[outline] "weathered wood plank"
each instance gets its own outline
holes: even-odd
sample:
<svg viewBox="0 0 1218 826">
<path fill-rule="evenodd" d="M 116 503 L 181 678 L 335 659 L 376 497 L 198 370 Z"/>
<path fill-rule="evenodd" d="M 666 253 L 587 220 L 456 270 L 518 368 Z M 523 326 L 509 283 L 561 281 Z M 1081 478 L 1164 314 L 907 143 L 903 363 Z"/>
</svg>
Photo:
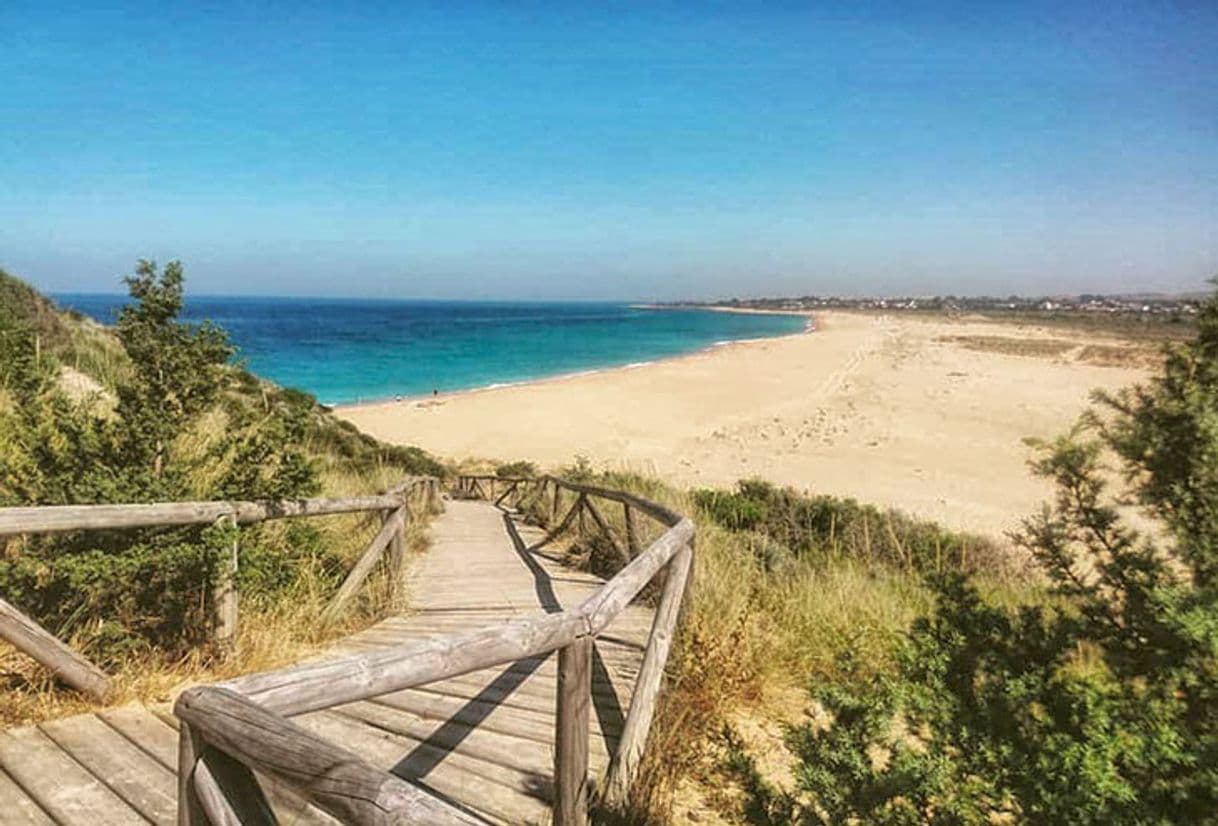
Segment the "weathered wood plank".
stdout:
<svg viewBox="0 0 1218 826">
<path fill-rule="evenodd" d="M 87 659 L 67 646 L 23 614 L 5 600 L 0 599 L 0 637 L 31 657 L 48 669 L 63 682 L 99 701 L 104 701 L 110 692 L 110 681 L 106 674 Z"/>
<path fill-rule="evenodd" d="M 334 711 L 306 715 L 298 720 L 303 727 L 330 741 L 344 743 L 374 765 L 455 801 L 461 801 L 480 816 L 510 824 L 541 823 L 548 814 L 548 806 L 538 796 L 549 787 L 549 778 L 537 776 L 515 769 L 507 769 L 475 759 L 459 751 L 449 752 L 407 735 L 375 727 Z"/>
<path fill-rule="evenodd" d="M 96 716 L 170 771 L 176 772 L 178 757 L 178 738 L 176 729 L 144 707 L 132 705 L 99 712 Z"/>
<path fill-rule="evenodd" d="M 154 824 L 173 824 L 176 819 L 176 784 L 172 773 L 97 717 L 92 715 L 78 715 L 73 717 L 42 723 L 39 727 L 49 738 L 134 809 Z"/>
<path fill-rule="evenodd" d="M 58 823 L 87 823 L 91 826 L 146 826 L 147 821 L 35 727 L 24 727 L 0 733 L 0 766 Z"/>
<path fill-rule="evenodd" d="M 3 822 L 9 826 L 56 826 L 50 817 L 33 799 L 29 797 L 7 773 L 0 769 L 0 813 L 3 817 Z"/>
<path fill-rule="evenodd" d="M 479 761 L 482 772 L 490 777 L 504 777 L 500 769 L 545 777 L 552 767 L 551 745 L 510 737 L 477 727 L 459 727 L 426 723 L 415 716 L 382 704 L 365 701 L 342 706 L 330 712 L 363 722 L 380 731 L 391 731 L 438 750 L 440 754 L 449 755 L 459 752 L 466 759 Z M 424 779 L 443 769 L 446 758 L 442 761 L 421 761 L 420 769 L 427 769 L 418 779 Z"/>
<path fill-rule="evenodd" d="M 564 568 L 557 560 L 528 550 L 513 552 L 503 514 L 484 503 L 450 507 L 457 526 L 442 533 L 431 553 L 411 569 L 412 590 L 424 605 L 454 607 L 391 620 L 348 641 L 349 648 L 390 645 L 397 648 L 361 651 L 335 661 L 323 661 L 233 681 L 255 689 L 290 713 L 342 703 L 331 712 L 308 714 L 294 723 L 381 765 L 480 811 L 488 822 L 547 822 L 547 801 L 553 801 L 559 664 L 543 655 L 585 638 L 598 627 L 607 634 L 586 680 L 584 806 L 590 773 L 609 765 L 608 744 L 625 737 L 631 715 L 643 714 L 649 703 L 629 701 L 636 675 L 642 692 L 654 681 L 658 692 L 670 640 L 653 639 L 662 626 L 647 608 L 628 604 L 655 574 L 671 563 L 665 593 L 678 577 L 681 548 L 672 546 L 688 529 L 679 524 L 642 552 L 610 583 Z M 169 729 L 149 714 L 120 709 L 103 713 L 106 722 L 162 765 L 173 757 L 172 733 L 150 734 L 148 722 Z M 313 694 L 312 680 L 355 683 L 356 690 L 347 698 Z M 289 781 L 272 773 L 258 774 L 276 809 Z M 601 528 L 605 513 L 596 494 L 573 489 L 575 501 L 587 497 L 589 517 Z M 503 479 L 492 495 L 520 500 L 521 482 Z M 190 779 L 202 789 L 204 773 L 218 791 L 220 782 L 206 762 Z M 526 545 L 535 542 L 539 532 L 520 525 L 518 532 Z M 482 664 L 480 648 L 497 647 L 497 661 Z M 545 495 L 548 483 L 542 478 L 525 486 Z M 304 812 L 309 821 L 330 817 L 310 808 Z M 403 691 L 403 681 L 436 680 Z M 554 485 L 558 503 L 565 489 Z M 249 748 L 261 748 L 261 734 Z"/>
<path fill-rule="evenodd" d="M 591 704 L 591 669 L 592 637 L 582 637 L 559 651 L 559 661 L 555 728 L 556 736 L 554 755 L 555 796 L 553 813 L 555 826 L 586 826 L 588 815 L 588 796 L 589 724 Z"/>
<path fill-rule="evenodd" d="M 531 741 L 549 747 L 553 745 L 554 697 L 550 698 L 548 712 L 505 705 L 478 697 L 465 698 L 443 694 L 430 694 L 415 690 L 383 696 L 369 702 L 409 713 L 423 724 L 439 725 L 452 732 L 450 739 L 456 742 L 468 731 L 475 729 L 492 732 L 498 735 Z M 607 760 L 608 752 L 603 737 L 599 737 L 601 725 L 595 720 L 590 722 L 590 755 L 602 761 Z"/>
</svg>

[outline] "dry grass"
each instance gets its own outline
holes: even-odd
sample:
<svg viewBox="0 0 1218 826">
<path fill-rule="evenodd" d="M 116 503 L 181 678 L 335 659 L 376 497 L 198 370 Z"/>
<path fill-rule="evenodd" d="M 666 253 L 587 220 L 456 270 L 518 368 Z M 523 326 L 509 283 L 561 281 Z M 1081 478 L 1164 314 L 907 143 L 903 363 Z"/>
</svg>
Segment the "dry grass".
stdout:
<svg viewBox="0 0 1218 826">
<path fill-rule="evenodd" d="M 911 576 L 883 571 L 847 560 L 802 568 L 779 577 L 762 569 L 732 534 L 700 520 L 695 583 L 670 668 L 671 677 L 632 799 L 629 821 L 657 824 L 706 817 L 705 809 L 715 809 L 713 790 L 720 785 L 716 739 L 724 726 L 741 718 L 772 719 L 789 715 L 791 696 L 800 695 L 809 682 L 838 675 L 841 655 L 848 650 L 865 673 L 888 669 L 893 643 L 927 604 L 927 595 Z"/>
<path fill-rule="evenodd" d="M 1062 356 L 1079 346 L 1077 342 L 1059 339 L 1022 338 L 990 335 L 960 335 L 958 336 L 939 336 L 936 341 L 956 344 L 975 351 L 1041 358 L 1054 358 Z"/>
<path fill-rule="evenodd" d="M 683 610 L 682 626 L 668 666 L 669 679 L 627 813 L 603 813 L 604 819 L 631 823 L 714 822 L 720 815 L 711 791 L 722 783 L 717 766 L 718 736 L 725 724 L 749 717 L 759 720 L 781 719 L 791 712 L 792 697 L 802 698 L 809 681 L 841 675 L 840 655 L 849 650 L 860 674 L 875 673 L 890 668 L 893 643 L 928 606 L 928 595 L 913 576 L 852 558 L 847 551 L 832 562 L 804 563 L 780 572 L 766 570 L 748 537 L 725 530 L 699 513 L 690 496 L 652 479 L 628 475 L 611 475 L 594 483 L 627 490 L 694 517 L 697 527 L 694 581 Z M 606 576 L 615 572 L 621 560 L 590 519 L 585 534 L 564 548 L 571 560 Z M 621 507 L 604 501 L 597 506 L 620 544 L 625 544 L 625 522 Z M 664 528 L 648 519 L 639 518 L 643 548 L 660 535 Z M 528 511 L 543 522 L 549 521 L 549 501 L 524 503 Z M 557 513 L 560 519 L 574 502 L 574 495 L 566 494 Z M 795 701 L 800 714 L 807 701 Z"/>
<path fill-rule="evenodd" d="M 321 652 L 332 642 L 402 608 L 401 597 L 393 594 L 383 570 L 372 577 L 340 621 L 325 627 L 316 622 L 332 594 L 332 587 L 307 566 L 288 593 L 268 603 L 247 599 L 241 603 L 238 639 L 230 656 L 221 661 L 201 649 L 176 662 L 151 654 L 129 659 L 113 677 L 115 692 L 108 705 L 120 705 L 135 701 L 150 703 L 168 702 L 187 686 L 280 667 Z M 101 707 L 58 685 L 40 665 L 9 646 L 0 644 L 0 724 L 8 726 L 52 719 Z M 349 564 L 354 562 L 380 527 L 376 514 L 350 514 L 314 518 L 309 521 L 321 533 L 323 546 L 335 549 Z M 322 485 L 327 496 L 353 495 L 386 488 L 398 480 L 401 472 L 379 467 L 364 474 L 325 472 Z M 414 523 L 407 531 L 407 549 L 413 556 L 423 552 L 427 543 L 426 528 Z M 285 522 L 272 522 L 261 526 L 273 543 L 288 528 Z"/>
<path fill-rule="evenodd" d="M 1091 343 L 1086 341 L 1056 338 L 1021 337 L 990 335 L 939 336 L 936 341 L 954 344 L 976 351 L 1034 358 L 1055 359 L 1098 366 L 1149 368 L 1158 365 L 1162 359 L 1162 343 L 1151 339 L 1140 339 Z"/>
</svg>

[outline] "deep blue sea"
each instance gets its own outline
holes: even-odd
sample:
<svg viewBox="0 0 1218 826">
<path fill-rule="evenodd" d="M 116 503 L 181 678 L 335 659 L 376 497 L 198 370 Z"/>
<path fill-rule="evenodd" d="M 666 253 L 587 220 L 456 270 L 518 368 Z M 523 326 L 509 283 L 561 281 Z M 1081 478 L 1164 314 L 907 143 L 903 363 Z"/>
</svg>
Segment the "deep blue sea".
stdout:
<svg viewBox="0 0 1218 826">
<path fill-rule="evenodd" d="M 725 341 L 783 335 L 803 331 L 806 319 L 790 316 L 737 314 L 693 310 L 645 309 L 619 304 L 561 303 L 509 303 L 277 298 L 189 297 L 184 315 L 190 321 L 210 319 L 226 329 L 239 350 L 238 356 L 252 371 L 278 383 L 306 390 L 328 405 L 454 391 L 645 362 L 697 350 Z M 126 296 L 85 294 L 58 294 L 57 302 L 111 325 Z"/>
</svg>

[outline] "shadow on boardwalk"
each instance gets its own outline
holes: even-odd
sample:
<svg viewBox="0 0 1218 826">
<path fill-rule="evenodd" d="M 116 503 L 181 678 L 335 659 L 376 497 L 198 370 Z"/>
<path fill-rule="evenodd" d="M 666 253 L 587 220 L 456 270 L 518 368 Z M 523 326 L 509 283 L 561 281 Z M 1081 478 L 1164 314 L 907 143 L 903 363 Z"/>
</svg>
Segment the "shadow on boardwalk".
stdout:
<svg viewBox="0 0 1218 826">
<path fill-rule="evenodd" d="M 550 822 L 557 656 L 532 658 L 369 700 L 293 718 L 299 725 L 493 823 Z M 0 822 L 96 826 L 100 823 L 173 825 L 176 821 L 177 722 L 165 707 L 128 706 L 0 732 Z M 432 545 L 409 572 L 412 613 L 389 618 L 340 642 L 329 654 L 346 654 L 477 629 L 544 611 L 553 613 L 586 600 L 602 583 L 597 577 L 563 566 L 553 555 L 529 546 L 542 537 L 540 531 L 487 502 L 455 501 L 432 526 Z M 631 605 L 596 643 L 593 680 L 594 719 L 590 723 L 590 768 L 595 776 L 604 771 L 619 738 L 653 614 L 649 608 Z M 280 787 L 268 786 L 271 803 L 286 823 L 330 825 L 334 823 Z"/>
</svg>

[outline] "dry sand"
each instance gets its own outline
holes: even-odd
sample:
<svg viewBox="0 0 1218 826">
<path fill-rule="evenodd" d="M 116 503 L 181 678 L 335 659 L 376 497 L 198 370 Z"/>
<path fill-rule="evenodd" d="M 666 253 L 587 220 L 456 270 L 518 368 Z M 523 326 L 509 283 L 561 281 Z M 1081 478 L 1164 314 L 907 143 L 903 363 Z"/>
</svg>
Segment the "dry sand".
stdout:
<svg viewBox="0 0 1218 826">
<path fill-rule="evenodd" d="M 382 440 L 417 445 L 446 458 L 528 459 L 552 468 L 586 455 L 596 466 L 654 473 L 682 485 L 729 486 L 740 478 L 756 476 L 809 491 L 851 496 L 932 518 L 952 527 L 996 535 L 1011 528 L 1046 499 L 1049 487 L 1029 474 L 1026 437 L 1053 437 L 1068 428 L 1085 406 L 1092 388 L 1116 388 L 1146 377 L 1144 370 L 1097 365 L 1085 346 L 1098 340 L 1075 333 L 978 321 L 955 321 L 837 313 L 817 315 L 817 332 L 779 339 L 739 343 L 644 366 L 427 399 L 343 407 L 338 413 Z"/>
</svg>

